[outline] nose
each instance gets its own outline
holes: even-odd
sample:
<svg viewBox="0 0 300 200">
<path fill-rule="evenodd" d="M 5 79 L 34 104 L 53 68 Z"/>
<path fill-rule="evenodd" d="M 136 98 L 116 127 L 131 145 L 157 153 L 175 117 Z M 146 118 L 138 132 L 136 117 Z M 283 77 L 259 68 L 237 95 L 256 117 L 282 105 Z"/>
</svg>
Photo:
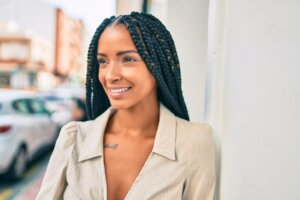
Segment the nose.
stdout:
<svg viewBox="0 0 300 200">
<path fill-rule="evenodd" d="M 121 71 L 119 66 L 113 62 L 111 62 L 108 68 L 108 70 L 105 77 L 106 79 L 106 81 L 111 82 L 116 82 L 120 80 L 121 80 Z"/>
</svg>

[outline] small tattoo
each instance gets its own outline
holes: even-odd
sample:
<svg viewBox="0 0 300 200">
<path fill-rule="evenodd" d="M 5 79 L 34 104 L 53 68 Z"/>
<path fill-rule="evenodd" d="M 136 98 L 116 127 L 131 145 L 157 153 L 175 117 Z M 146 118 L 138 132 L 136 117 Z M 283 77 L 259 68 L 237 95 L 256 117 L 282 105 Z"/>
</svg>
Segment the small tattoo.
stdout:
<svg viewBox="0 0 300 200">
<path fill-rule="evenodd" d="M 104 144 L 104 148 L 112 148 L 113 150 L 117 148 L 119 145 L 120 144 L 113 144 L 107 143 L 109 144 Z"/>
</svg>

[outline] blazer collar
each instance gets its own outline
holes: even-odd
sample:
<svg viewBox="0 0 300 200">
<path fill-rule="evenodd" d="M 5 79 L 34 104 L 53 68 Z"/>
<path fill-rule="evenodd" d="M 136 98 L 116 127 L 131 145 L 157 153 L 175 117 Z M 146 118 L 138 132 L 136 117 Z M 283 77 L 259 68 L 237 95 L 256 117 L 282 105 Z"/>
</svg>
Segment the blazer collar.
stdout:
<svg viewBox="0 0 300 200">
<path fill-rule="evenodd" d="M 174 114 L 170 111 L 161 103 L 160 104 L 160 114 L 159 123 L 156 135 L 152 152 L 154 152 L 163 156 L 171 160 L 176 160 L 175 148 L 176 136 L 176 119 Z"/>
<path fill-rule="evenodd" d="M 85 140 L 81 149 L 80 150 L 78 162 L 84 161 L 90 159 L 101 156 L 103 156 L 103 138 L 106 126 L 109 118 L 115 111 L 111 106 L 101 115 L 94 120 L 84 123 L 79 124 L 79 131 L 84 131 L 86 136 Z M 176 160 L 175 150 L 176 130 L 176 119 L 174 114 L 170 111 L 160 102 L 160 114 L 159 123 L 153 146 L 152 152 L 156 153 L 167 158 L 171 160 Z"/>
</svg>

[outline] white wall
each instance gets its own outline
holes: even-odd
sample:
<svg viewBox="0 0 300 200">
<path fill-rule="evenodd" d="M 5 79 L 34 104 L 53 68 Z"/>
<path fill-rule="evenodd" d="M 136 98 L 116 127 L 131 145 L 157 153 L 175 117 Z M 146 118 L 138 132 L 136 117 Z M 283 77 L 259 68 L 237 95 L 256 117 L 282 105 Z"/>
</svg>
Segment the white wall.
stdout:
<svg viewBox="0 0 300 200">
<path fill-rule="evenodd" d="M 296 0 L 275 1 L 261 0 L 229 0 L 225 2 L 221 0 L 210 0 L 210 19 L 209 62 L 207 108 L 208 108 L 207 117 L 215 129 L 219 139 L 222 143 L 221 188 L 220 200 L 299 200 L 300 176 L 300 157 L 299 153 L 300 143 L 299 125 L 300 115 L 300 89 L 299 85 L 300 63 L 299 57 L 300 47 L 300 1 Z"/>
<path fill-rule="evenodd" d="M 119 15 L 129 14 L 133 11 L 141 12 L 142 11 L 142 7 L 143 1 L 141 0 L 116 0 L 116 14 Z"/>
<path fill-rule="evenodd" d="M 204 113 L 204 103 L 205 81 L 205 68 L 207 64 L 207 48 L 208 14 L 208 0 L 191 0 L 187 1 L 179 0 L 169 0 L 168 3 L 167 16 L 167 20 L 166 24 L 174 39 L 181 66 L 183 88 L 183 92 L 191 119 L 191 121 L 202 121 Z"/>
</svg>

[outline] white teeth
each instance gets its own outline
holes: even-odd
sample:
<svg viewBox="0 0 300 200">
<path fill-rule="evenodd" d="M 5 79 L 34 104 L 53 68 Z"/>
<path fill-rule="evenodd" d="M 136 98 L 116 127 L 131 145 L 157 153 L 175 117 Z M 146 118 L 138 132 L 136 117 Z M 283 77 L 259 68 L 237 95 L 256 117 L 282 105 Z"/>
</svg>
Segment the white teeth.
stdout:
<svg viewBox="0 0 300 200">
<path fill-rule="evenodd" d="M 121 88 L 115 89 L 111 89 L 109 90 L 113 93 L 121 93 L 129 90 L 131 88 L 129 87 L 125 88 Z"/>
</svg>

